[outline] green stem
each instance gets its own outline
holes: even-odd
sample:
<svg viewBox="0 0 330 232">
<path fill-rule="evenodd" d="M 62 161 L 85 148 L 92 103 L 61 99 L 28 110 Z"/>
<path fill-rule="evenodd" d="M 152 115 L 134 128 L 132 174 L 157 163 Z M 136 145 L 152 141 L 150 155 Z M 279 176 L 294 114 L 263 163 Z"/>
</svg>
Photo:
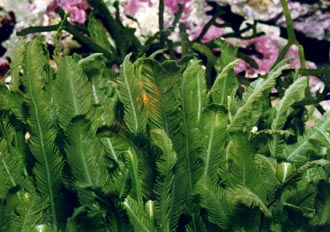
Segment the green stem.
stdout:
<svg viewBox="0 0 330 232">
<path fill-rule="evenodd" d="M 56 31 L 60 25 L 61 24 L 55 24 L 57 25 L 45 26 L 41 26 L 29 27 L 17 32 L 16 35 L 19 36 L 24 36 L 28 34 L 34 33 L 45 32 Z"/>
<path fill-rule="evenodd" d="M 285 56 L 292 45 L 296 45 L 298 48 L 300 63 L 301 68 L 305 69 L 306 67 L 306 62 L 303 48 L 297 40 L 295 35 L 293 21 L 291 17 L 290 11 L 286 0 L 281 0 L 281 3 L 286 22 L 288 36 L 288 40 L 286 45 L 284 46 L 280 52 L 280 54 L 277 59 L 273 66 L 273 67 L 279 63 Z"/>
<path fill-rule="evenodd" d="M 73 35 L 78 42 L 88 47 L 95 52 L 100 52 L 104 54 L 110 61 L 111 62 L 115 61 L 116 62 L 120 62 L 115 60 L 117 59 L 108 51 L 97 44 L 87 37 L 81 34 L 73 25 L 67 24 L 66 24 L 64 28 L 66 31 Z"/>
<path fill-rule="evenodd" d="M 295 36 L 293 23 L 290 12 L 288 5 L 286 0 L 281 0 L 281 3 L 282 7 L 286 22 L 288 35 L 288 40 L 294 43 L 298 43 Z"/>
<path fill-rule="evenodd" d="M 160 0 L 159 3 L 159 12 L 158 17 L 159 15 L 158 19 L 159 23 L 160 39 L 160 46 L 164 47 L 163 46 L 165 41 L 165 36 L 163 31 L 164 29 L 164 11 L 165 7 L 164 4 L 164 0 Z"/>
</svg>

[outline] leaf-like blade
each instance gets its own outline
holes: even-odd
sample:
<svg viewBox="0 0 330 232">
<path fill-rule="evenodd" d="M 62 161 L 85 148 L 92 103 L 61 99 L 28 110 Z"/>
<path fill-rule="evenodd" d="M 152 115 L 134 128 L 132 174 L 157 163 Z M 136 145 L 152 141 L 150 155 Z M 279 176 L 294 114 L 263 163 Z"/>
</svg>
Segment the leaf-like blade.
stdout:
<svg viewBox="0 0 330 232">
<path fill-rule="evenodd" d="M 322 146 L 329 147 L 330 145 L 329 143 L 330 139 L 328 133 L 330 126 L 330 113 L 325 113 L 322 120 L 318 121 L 312 128 L 308 128 L 304 134 L 298 137 L 297 143 L 287 146 L 283 151 L 281 157 L 288 161 L 293 163 L 302 164 L 310 160 L 310 158 L 307 152 L 311 151 L 316 155 L 322 154 Z"/>
<path fill-rule="evenodd" d="M 230 195 L 232 196 L 231 199 L 235 204 L 242 204 L 249 208 L 252 208 L 257 207 L 263 212 L 265 216 L 269 217 L 271 216 L 271 212 L 270 211 L 260 197 L 250 190 L 249 188 L 241 186 L 236 187 L 228 190 Z"/>
<path fill-rule="evenodd" d="M 171 211 L 177 210 L 171 204 L 172 199 L 174 195 L 172 188 L 174 176 L 173 169 L 177 159 L 177 155 L 173 149 L 173 146 L 171 141 L 166 134 L 163 129 L 155 129 L 151 131 L 151 136 L 152 144 L 160 148 L 162 153 L 159 159 L 156 163 L 158 174 L 156 178 L 155 190 L 154 191 L 156 196 L 155 209 L 155 216 L 158 228 L 164 231 L 170 231 L 170 217 Z"/>
<path fill-rule="evenodd" d="M 180 78 L 182 74 L 182 69 L 175 61 L 168 61 L 161 63 L 149 58 L 140 61 L 145 87 L 146 93 L 148 97 L 148 106 L 149 126 L 152 128 L 163 128 L 166 133 L 172 142 L 175 151 L 181 150 L 183 146 L 180 124 L 182 120 L 182 113 L 180 109 Z M 181 184 L 186 182 L 186 170 L 183 165 L 177 164 L 174 168 L 175 173 L 173 183 L 173 197 L 171 201 L 171 209 L 173 209 L 170 213 L 170 230 L 175 231 L 178 225 L 179 218 L 183 210 L 183 206 L 186 195 L 186 186 Z M 183 162 L 182 158 L 178 159 L 178 161 Z M 196 77 L 196 81 L 200 78 Z"/>
<path fill-rule="evenodd" d="M 133 225 L 134 231 L 139 232 L 150 232 L 155 231 L 155 227 L 151 223 L 147 214 L 145 211 L 143 204 L 142 205 L 137 203 L 134 199 L 129 196 L 128 196 L 123 203 L 123 207 L 124 207 L 127 213 L 131 223 Z"/>
<path fill-rule="evenodd" d="M 218 182 L 218 169 L 220 165 L 220 160 L 224 157 L 225 149 L 224 151 L 225 145 L 226 127 L 228 122 L 228 118 L 227 113 L 224 108 L 220 107 L 212 107 L 205 112 L 203 122 L 203 127 L 202 132 L 204 145 L 200 157 L 203 161 L 203 165 L 199 169 L 200 174 L 202 177 L 207 176 L 210 178 L 210 182 L 214 184 Z"/>
<path fill-rule="evenodd" d="M 288 111 L 292 104 L 299 100 L 303 97 L 302 94 L 307 85 L 307 77 L 303 77 L 299 78 L 294 82 L 290 86 L 285 92 L 285 93 L 282 99 L 276 104 L 275 109 L 276 112 L 272 122 L 271 129 L 276 130 L 282 129 L 286 121 L 288 115 Z"/>
<path fill-rule="evenodd" d="M 92 122 L 92 126 L 95 130 L 103 126 L 111 127 L 115 120 L 116 110 L 116 106 L 118 102 L 118 97 L 116 93 L 112 83 L 109 79 L 104 77 L 108 76 L 106 72 L 106 60 L 104 56 L 99 53 L 95 53 L 85 58 L 81 59 L 78 63 L 81 67 L 88 78 L 91 84 L 93 105 L 93 110 L 89 111 L 88 117 Z"/>
<path fill-rule="evenodd" d="M 233 69 L 238 63 L 240 61 L 237 57 L 237 48 L 229 43 L 222 39 L 219 39 L 214 41 L 219 47 L 221 54 L 220 58 L 217 59 L 216 63 L 216 67 L 218 74 L 215 81 L 213 85 L 208 93 L 208 97 L 212 97 L 213 103 L 222 105 L 227 106 L 227 100 L 228 96 L 232 96 L 235 95 L 238 87 L 238 82 Z"/>
<path fill-rule="evenodd" d="M 207 211 L 207 215 L 209 220 L 209 222 L 213 223 L 217 225 L 222 229 L 226 229 L 230 228 L 231 221 L 231 217 L 234 209 L 233 205 L 229 203 L 228 198 L 225 193 L 223 189 L 216 185 L 211 184 L 207 177 L 203 177 L 195 186 L 194 194 L 198 196 L 200 200 L 200 204 L 202 208 L 203 208 Z"/>
<path fill-rule="evenodd" d="M 49 206 L 45 215 L 45 220 L 52 225 L 55 231 L 60 223 L 59 214 L 59 208 L 61 196 L 60 191 L 62 184 L 61 180 L 63 164 L 63 158 L 60 154 L 55 145 L 56 130 L 53 128 L 49 118 L 50 106 L 43 88 L 46 81 L 50 79 L 49 74 L 48 54 L 44 46 L 37 38 L 28 43 L 25 60 L 23 83 L 26 91 L 25 96 L 25 100 L 28 111 L 28 117 L 27 122 L 31 136 L 29 143 L 29 147 L 36 161 L 34 171 L 36 178 L 38 191 L 41 193 L 41 197 L 49 202 Z"/>
<path fill-rule="evenodd" d="M 182 136 L 181 138 L 183 146 L 177 149 L 178 157 L 180 164 L 178 164 L 186 167 L 187 192 L 189 193 L 192 191 L 194 183 L 197 181 L 198 177 L 194 175 L 194 172 L 199 153 L 203 145 L 200 131 L 203 114 L 203 112 L 206 106 L 206 92 L 205 73 L 201 66 L 198 64 L 198 60 L 190 63 L 184 72 L 181 83 L 181 90 L 180 94 L 182 113 L 181 132 Z"/>
<path fill-rule="evenodd" d="M 0 196 L 4 195 L 11 189 L 19 186 L 23 186 L 28 183 L 29 183 L 28 179 L 26 175 L 26 169 L 23 160 L 23 156 L 18 151 L 18 150 L 13 147 L 9 148 L 10 144 L 4 138 L 0 143 L 0 173 L 3 178 L 2 187 L 0 191 Z M 18 197 L 22 194 L 17 193 Z"/>
<path fill-rule="evenodd" d="M 192 61 L 189 65 L 184 72 L 182 77 L 181 88 L 181 96 L 184 113 L 184 116 L 189 123 L 194 127 L 198 127 L 200 123 L 202 118 L 202 114 L 206 106 L 207 100 L 206 93 L 205 70 L 200 66 L 198 61 Z"/>
<path fill-rule="evenodd" d="M 0 86 L 0 112 L 9 112 L 9 113 L 14 115 L 18 120 L 23 121 L 24 121 L 23 98 L 22 93 L 18 92 L 12 92 L 8 90 L 5 86 L 1 85 Z"/>
<path fill-rule="evenodd" d="M 208 93 L 208 97 L 212 97 L 213 103 L 218 104 L 226 106 L 227 104 L 227 100 L 228 96 L 230 96 L 234 95 L 236 91 L 238 86 L 238 82 L 234 73 L 233 69 L 240 61 L 240 59 L 235 59 L 224 67 L 218 76 L 217 76 L 215 81 Z"/>
<path fill-rule="evenodd" d="M 79 116 L 86 115 L 90 110 L 92 106 L 92 96 L 91 85 L 83 71 L 81 67 L 72 57 L 66 56 L 61 59 L 58 70 L 54 92 L 55 92 L 55 99 L 57 106 L 58 117 L 59 123 L 62 129 L 66 130 L 71 121 L 74 117 Z"/>
<path fill-rule="evenodd" d="M 153 128 L 163 128 L 173 142 L 175 148 L 182 146 L 176 143 L 180 141 L 179 131 L 180 127 L 179 126 L 181 119 L 180 108 L 179 93 L 181 69 L 175 62 L 171 61 L 160 63 L 151 59 L 144 59 L 140 61 L 141 74 L 143 77 L 144 87 L 147 98 L 146 104 L 148 111 L 149 125 Z"/>
<path fill-rule="evenodd" d="M 314 215 L 313 222 L 314 225 L 329 225 L 330 223 L 330 184 L 325 182 L 321 182 L 318 187 L 318 191 L 316 201 L 316 206 L 317 206 L 316 210 L 316 214 Z"/>
<path fill-rule="evenodd" d="M 124 115 L 125 123 L 131 133 L 135 135 L 144 134 L 146 130 L 147 116 L 147 111 L 144 102 L 145 95 L 142 82 L 140 73 L 137 72 L 134 64 L 129 61 L 131 55 L 126 56 L 122 65 L 121 66 L 121 71 L 120 75 L 118 79 L 119 85 L 119 100 L 123 103 L 124 107 Z"/>
<path fill-rule="evenodd" d="M 267 95 L 271 88 L 274 86 L 276 78 L 280 76 L 281 72 L 290 66 L 286 64 L 287 60 L 283 60 L 269 72 L 266 79 L 259 79 L 253 82 L 246 93 L 243 95 L 243 99 L 244 103 L 237 111 L 233 117 L 230 124 L 228 128 L 229 131 L 242 131 L 247 126 L 252 128 L 255 124 L 257 118 L 251 116 L 256 113 L 257 108 L 265 95 Z"/>
<path fill-rule="evenodd" d="M 282 129 L 286 121 L 290 111 L 289 110 L 292 104 L 301 99 L 302 98 L 302 94 L 307 85 L 307 77 L 303 77 L 299 78 L 286 90 L 284 95 L 282 99 L 276 104 L 275 109 L 275 115 L 272 122 L 271 128 L 274 130 L 278 130 Z M 276 157 L 276 154 L 280 154 L 282 152 L 281 149 L 283 148 L 283 144 L 279 135 L 273 135 L 273 139 L 271 142 L 270 147 L 270 151 L 273 157 Z"/>
<path fill-rule="evenodd" d="M 15 209 L 15 213 L 12 213 L 11 224 L 9 232 L 10 231 L 14 232 L 17 231 L 32 231 L 34 227 L 35 228 L 37 224 L 41 222 L 43 218 L 43 211 L 47 210 L 48 205 L 48 201 L 42 201 L 42 200 L 38 194 L 34 191 L 32 192 L 24 192 L 23 198 L 19 199 L 19 200 L 17 205 Z"/>
<path fill-rule="evenodd" d="M 23 40 L 16 42 L 12 47 L 13 51 L 12 52 L 10 66 L 10 74 L 11 78 L 10 89 L 13 91 L 19 91 L 19 86 L 21 83 L 21 79 L 20 72 L 22 68 L 23 64 L 24 55 L 25 51 L 25 47 L 26 45 L 24 41 Z"/>
<path fill-rule="evenodd" d="M 92 188 L 103 187 L 104 185 L 109 179 L 104 162 L 104 151 L 96 136 L 92 133 L 91 129 L 91 125 L 89 121 L 83 118 L 78 117 L 74 119 L 70 125 L 67 132 L 64 148 L 67 156 L 67 161 L 71 168 L 74 180 L 76 181 L 76 185 L 85 188 L 89 187 Z"/>
</svg>

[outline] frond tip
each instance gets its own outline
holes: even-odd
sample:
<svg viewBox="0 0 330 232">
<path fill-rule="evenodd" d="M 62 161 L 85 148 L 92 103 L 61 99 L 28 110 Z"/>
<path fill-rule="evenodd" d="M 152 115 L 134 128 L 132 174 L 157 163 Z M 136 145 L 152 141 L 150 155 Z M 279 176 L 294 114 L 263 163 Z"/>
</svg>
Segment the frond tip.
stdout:
<svg viewBox="0 0 330 232">
<path fill-rule="evenodd" d="M 143 85 L 140 74 L 136 72 L 135 67 L 129 60 L 131 56 L 129 53 L 125 58 L 121 67 L 121 73 L 118 80 L 119 82 L 119 100 L 123 103 L 124 107 L 124 115 L 125 123 L 131 133 L 135 135 L 144 134 L 146 130 L 147 116 L 147 109 L 144 104 L 145 96 Z"/>
</svg>

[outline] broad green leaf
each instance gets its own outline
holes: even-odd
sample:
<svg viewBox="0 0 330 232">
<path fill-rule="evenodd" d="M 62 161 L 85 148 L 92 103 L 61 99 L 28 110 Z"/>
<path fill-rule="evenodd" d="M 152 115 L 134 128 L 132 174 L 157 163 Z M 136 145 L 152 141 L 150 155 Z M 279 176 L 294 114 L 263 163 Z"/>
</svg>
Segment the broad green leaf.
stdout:
<svg viewBox="0 0 330 232">
<path fill-rule="evenodd" d="M 158 229 L 165 231 L 170 231 L 170 217 L 171 211 L 175 210 L 171 204 L 174 194 L 172 190 L 174 176 L 173 169 L 176 163 L 177 157 L 177 153 L 173 150 L 173 146 L 171 141 L 166 134 L 163 129 L 153 129 L 151 132 L 151 141 L 153 145 L 158 147 L 161 151 L 160 157 L 156 163 L 158 174 L 156 178 L 156 183 L 154 188 L 154 192 L 156 196 L 155 207 L 155 217 L 157 224 Z"/>
<path fill-rule="evenodd" d="M 73 57 L 65 56 L 60 61 L 59 65 L 56 79 L 56 83 L 54 87 L 54 97 L 56 102 L 57 108 L 57 112 L 59 123 L 63 130 L 67 130 L 67 128 L 74 117 L 87 115 L 87 113 L 91 110 L 92 104 L 92 89 L 91 85 L 83 71 L 80 65 L 75 61 Z"/>
<path fill-rule="evenodd" d="M 313 127 L 307 129 L 305 133 L 298 137 L 298 141 L 294 144 L 290 145 L 285 148 L 280 156 L 289 162 L 295 163 L 300 165 L 310 160 L 310 154 L 314 154 L 320 156 L 325 156 L 322 153 L 322 149 L 329 149 L 330 145 L 329 140 L 330 142 L 330 138 L 328 133 L 330 126 L 330 118 L 329 113 L 325 113 L 322 120 L 318 121 Z"/>
<path fill-rule="evenodd" d="M 153 224 L 150 223 L 149 217 L 145 211 L 143 204 L 138 204 L 134 199 L 129 196 L 128 196 L 122 204 L 127 213 L 131 223 L 134 229 L 134 231 L 139 232 L 143 231 L 144 232 L 149 232 L 156 231 Z"/>
<path fill-rule="evenodd" d="M 177 143 L 179 140 L 179 124 L 181 120 L 179 95 L 179 91 L 180 84 L 179 80 L 181 73 L 181 67 L 172 61 L 168 61 L 161 63 L 151 59 L 140 60 L 139 67 L 143 80 L 146 97 L 145 101 L 148 113 L 149 122 L 148 124 L 153 128 L 163 128 L 173 142 L 175 147 L 177 147 L 176 141 Z"/>
<path fill-rule="evenodd" d="M 143 88 L 143 83 L 140 74 L 136 70 L 136 66 L 129 61 L 131 55 L 127 55 L 121 67 L 121 71 L 120 75 L 118 79 L 119 85 L 119 100 L 123 103 L 124 109 L 124 117 L 125 123 L 130 132 L 135 135 L 140 135 L 146 133 L 147 113 L 147 109 L 145 103 L 147 100 L 146 95 Z"/>
<path fill-rule="evenodd" d="M 213 223 L 217 225 L 222 229 L 229 229 L 231 226 L 231 217 L 234 209 L 234 205 L 229 202 L 224 190 L 217 185 L 212 185 L 208 178 L 204 177 L 195 185 L 194 195 L 199 196 L 200 206 L 206 210 L 209 222 Z"/>
<path fill-rule="evenodd" d="M 208 176 L 212 184 L 218 183 L 218 169 L 220 166 L 220 160 L 223 159 L 225 151 L 226 135 L 228 135 L 226 132 L 226 127 L 228 122 L 228 118 L 227 113 L 224 108 L 216 107 L 211 107 L 205 112 L 202 125 L 203 145 L 203 149 L 199 157 L 202 159 L 202 165 L 198 168 L 198 172 L 200 172 L 201 177 Z"/>
<path fill-rule="evenodd" d="M 221 57 L 217 59 L 215 67 L 218 74 L 215 81 L 208 94 L 208 97 L 212 97 L 213 103 L 222 105 L 227 106 L 227 100 L 228 96 L 235 96 L 238 86 L 238 82 L 233 69 L 240 61 L 237 57 L 237 48 L 229 43 L 222 39 L 217 39 L 219 40 L 215 40 L 216 45 L 218 45 L 221 53 Z"/>
<path fill-rule="evenodd" d="M 93 188 L 102 187 L 106 184 L 109 179 L 104 162 L 104 151 L 96 136 L 92 133 L 91 129 L 91 125 L 89 121 L 83 118 L 78 117 L 73 120 L 68 128 L 65 140 L 64 149 L 66 153 L 67 158 L 67 162 L 71 169 L 72 173 L 72 177 L 78 187 L 85 188 L 89 187 Z"/>
<path fill-rule="evenodd" d="M 25 113 L 23 107 L 23 96 L 21 92 L 17 92 L 9 91 L 4 85 L 0 85 L 0 112 L 9 112 L 9 113 L 14 115 L 16 119 L 21 120 L 19 121 L 24 121 L 25 115 L 24 116 Z"/>
<path fill-rule="evenodd" d="M 242 204 L 249 208 L 253 208 L 257 207 L 265 216 L 270 217 L 271 217 L 271 213 L 261 198 L 253 192 L 248 188 L 243 186 L 239 186 L 229 189 L 229 195 L 231 196 L 231 200 L 237 205 Z"/>
<path fill-rule="evenodd" d="M 237 111 L 233 117 L 232 117 L 230 125 L 228 127 L 228 131 L 234 132 L 235 131 L 243 131 L 251 128 L 255 125 L 257 118 L 252 115 L 259 112 L 255 112 L 261 110 L 259 105 L 263 102 L 263 98 L 268 97 L 269 92 L 274 85 L 275 85 L 275 81 L 277 77 L 279 77 L 283 70 L 290 66 L 286 64 L 287 60 L 283 60 L 272 70 L 268 74 L 266 79 L 259 79 L 253 82 L 250 86 L 248 90 L 243 96 L 243 105 L 239 107 Z"/>
<path fill-rule="evenodd" d="M 303 77 L 299 78 L 286 90 L 284 95 L 282 99 L 276 104 L 275 109 L 275 114 L 273 119 L 272 120 L 272 124 L 271 126 L 272 130 L 278 130 L 282 129 L 289 115 L 292 104 L 296 102 L 302 98 L 303 97 L 301 93 L 304 93 L 304 89 L 306 88 L 307 84 L 307 77 Z M 270 144 L 270 151 L 273 157 L 275 157 L 282 152 L 283 146 L 284 145 L 279 135 L 273 135 L 273 138 Z"/>
<path fill-rule="evenodd" d="M 52 225 L 55 232 L 62 221 L 59 217 L 60 207 L 59 209 L 61 195 L 60 190 L 62 186 L 61 177 L 62 177 L 63 159 L 55 145 L 56 130 L 52 127 L 49 116 L 50 109 L 48 100 L 45 95 L 44 88 L 46 81 L 50 80 L 49 73 L 49 58 L 44 46 L 37 38 L 28 43 L 26 51 L 24 69 L 23 84 L 26 92 L 24 97 L 27 106 L 28 116 L 27 122 L 28 126 L 28 131 L 31 135 L 29 142 L 29 147 L 36 161 L 34 171 L 38 189 L 43 199 L 49 203 L 44 216 L 44 220 Z"/>
<path fill-rule="evenodd" d="M 23 67 L 24 54 L 26 49 L 25 47 L 26 45 L 24 41 L 23 40 L 19 40 L 21 41 L 16 42 L 12 47 L 13 50 L 11 55 L 10 70 L 11 81 L 10 85 L 10 89 L 13 91 L 19 91 L 19 86 L 21 83 L 21 77 L 20 73 Z"/>
<path fill-rule="evenodd" d="M 88 117 L 92 122 L 92 127 L 97 129 L 103 126 L 107 126 L 109 127 L 113 125 L 117 113 L 116 108 L 118 101 L 118 97 L 115 91 L 113 82 L 109 80 L 106 71 L 106 61 L 104 56 L 100 53 L 96 53 L 89 56 L 78 61 L 78 65 L 82 67 L 83 71 L 86 75 L 91 83 L 93 108 L 89 113 Z"/>
<path fill-rule="evenodd" d="M 206 106 L 207 101 L 206 98 L 206 92 L 205 73 L 201 66 L 198 63 L 198 61 L 194 61 L 189 64 L 183 74 L 180 88 L 181 92 L 180 93 L 182 113 L 182 121 L 180 124 L 181 134 L 181 138 L 183 145 L 182 147 L 177 149 L 178 158 L 181 162 L 178 164 L 186 167 L 187 192 L 189 196 L 194 184 L 197 181 L 198 177 L 194 175 L 194 172 L 199 153 L 202 147 L 202 137 L 200 131 L 203 118 L 203 112 Z"/>
<path fill-rule="evenodd" d="M 102 24 L 102 22 L 98 20 L 95 16 L 95 14 L 91 13 L 93 14 L 90 14 L 88 22 L 88 31 L 91 38 L 94 41 L 100 46 L 106 50 L 110 52 L 110 54 L 113 54 L 114 50 L 114 49 L 111 45 L 109 40 L 110 36 L 109 35 Z"/>
</svg>

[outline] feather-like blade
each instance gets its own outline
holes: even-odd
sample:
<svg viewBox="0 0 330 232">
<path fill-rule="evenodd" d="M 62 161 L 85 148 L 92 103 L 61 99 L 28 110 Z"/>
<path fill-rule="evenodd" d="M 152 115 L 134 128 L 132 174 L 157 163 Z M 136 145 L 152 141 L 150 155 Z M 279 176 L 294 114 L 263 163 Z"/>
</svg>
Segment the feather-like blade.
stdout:
<svg viewBox="0 0 330 232">
<path fill-rule="evenodd" d="M 330 148 L 330 142 L 329 144 L 330 138 L 328 133 L 330 126 L 330 113 L 325 113 L 322 120 L 318 121 L 313 127 L 307 129 L 305 133 L 298 137 L 297 143 L 290 145 L 285 148 L 280 156 L 289 162 L 295 163 L 299 165 L 311 160 L 307 152 L 311 151 L 316 155 L 320 156 L 322 153 L 322 146 L 326 148 Z"/>
<path fill-rule="evenodd" d="M 124 107 L 124 115 L 125 123 L 130 132 L 136 135 L 140 134 L 144 134 L 146 130 L 147 116 L 147 111 L 144 102 L 145 92 L 144 94 L 143 84 L 140 73 L 136 72 L 135 65 L 130 62 L 131 55 L 125 56 L 125 58 L 121 67 L 121 73 L 118 79 L 119 85 L 119 100 L 123 103 Z"/>
<path fill-rule="evenodd" d="M 209 222 L 213 223 L 217 225 L 222 229 L 227 229 L 231 227 L 230 222 L 231 224 L 231 218 L 234 208 L 232 204 L 229 204 L 228 197 L 226 195 L 224 190 L 217 185 L 212 185 L 208 178 L 209 177 L 203 177 L 195 186 L 194 194 L 199 197 L 201 207 L 206 209 Z"/>
<path fill-rule="evenodd" d="M 182 143 L 178 144 L 176 142 L 180 142 L 179 135 L 179 125 L 181 120 L 179 91 L 180 83 L 181 67 L 172 61 L 167 61 L 163 63 L 160 63 L 152 59 L 144 59 L 140 61 L 141 74 L 143 77 L 144 87 L 147 99 L 146 104 L 148 111 L 149 125 L 153 128 L 163 128 L 173 142 L 175 148 L 180 147 Z"/>
<path fill-rule="evenodd" d="M 50 109 L 48 100 L 44 91 L 44 87 L 49 79 L 50 79 L 49 74 L 48 54 L 44 46 L 37 38 L 28 43 L 25 60 L 23 83 L 26 91 L 25 96 L 25 100 L 28 111 L 28 117 L 27 122 L 31 136 L 29 143 L 29 147 L 36 161 L 34 171 L 36 177 L 38 190 L 41 194 L 41 197 L 49 202 L 49 206 L 45 215 L 45 220 L 52 225 L 55 232 L 60 223 L 59 217 L 59 201 L 61 198 L 60 189 L 62 185 L 61 181 L 63 164 L 63 158 L 60 154 L 55 145 L 56 130 L 52 126 L 49 116 Z"/>
<path fill-rule="evenodd" d="M 22 68 L 23 64 L 26 43 L 22 40 L 21 40 L 17 42 L 12 47 L 13 51 L 11 53 L 10 72 L 11 79 L 10 88 L 13 91 L 18 92 L 19 90 L 19 86 L 21 83 L 21 79 L 20 72 Z"/>
<path fill-rule="evenodd" d="M 203 127 L 202 132 L 204 145 L 200 158 L 202 159 L 203 163 L 202 167 L 199 168 L 202 177 L 204 176 L 208 176 L 213 184 L 218 183 L 218 169 L 220 165 L 220 160 L 224 157 L 225 149 L 225 137 L 227 133 L 226 128 L 228 122 L 228 118 L 227 113 L 223 107 L 212 107 L 205 112 L 203 122 Z"/>
<path fill-rule="evenodd" d="M 272 70 L 268 74 L 266 79 L 259 79 L 253 82 L 247 92 L 243 96 L 243 104 L 237 111 L 233 117 L 229 126 L 228 127 L 228 131 L 241 131 L 245 129 L 250 129 L 255 125 L 257 117 L 251 117 L 258 112 L 255 111 L 259 110 L 259 105 L 263 98 L 268 92 L 274 86 L 276 78 L 279 77 L 283 70 L 288 68 L 290 65 L 286 64 L 287 60 L 283 60 Z M 250 128 L 245 128 L 249 126 Z"/>
<path fill-rule="evenodd" d="M 253 191 L 246 187 L 242 186 L 237 186 L 237 187 L 229 189 L 229 193 L 232 197 L 231 198 L 235 204 L 242 204 L 250 208 L 258 207 L 261 212 L 266 216 L 268 217 L 272 216 L 270 211 L 266 206 L 262 199 L 256 194 Z"/>
<path fill-rule="evenodd" d="M 67 157 L 67 161 L 71 168 L 74 180 L 76 181 L 76 185 L 85 188 L 89 187 L 92 188 L 103 187 L 106 182 L 108 181 L 109 177 L 107 173 L 104 161 L 104 151 L 98 139 L 94 135 L 91 130 L 91 126 L 90 122 L 86 119 L 78 117 L 73 120 L 68 129 L 67 136 L 64 147 Z"/>
<path fill-rule="evenodd" d="M 238 82 L 234 72 L 233 68 L 239 63 L 240 59 L 236 59 L 237 57 L 237 48 L 229 43 L 222 39 L 215 40 L 215 42 L 218 45 L 221 52 L 221 56 L 216 61 L 216 69 L 218 74 L 214 83 L 208 93 L 208 97 L 212 98 L 213 103 L 221 105 L 227 106 L 228 102 L 227 101 L 228 96 L 232 96 L 235 95 L 238 87 Z"/>
<path fill-rule="evenodd" d="M 184 72 L 182 78 L 180 89 L 181 90 L 180 94 L 182 113 L 182 121 L 180 125 L 183 146 L 177 149 L 179 162 L 186 167 L 187 183 L 187 193 L 191 192 L 194 184 L 197 179 L 193 172 L 196 168 L 196 164 L 199 152 L 202 147 L 202 140 L 200 131 L 201 127 L 201 123 L 203 118 L 202 114 L 206 106 L 206 92 L 205 73 L 201 66 L 198 64 L 198 60 L 190 63 Z"/>
<path fill-rule="evenodd" d="M 302 98 L 305 87 L 306 89 L 307 83 L 307 77 L 303 77 L 299 78 L 286 90 L 284 95 L 282 99 L 276 104 L 275 109 L 275 116 L 273 119 L 271 127 L 274 130 L 278 130 L 282 129 L 287 119 L 291 105 Z M 275 157 L 282 152 L 283 146 L 283 144 L 279 135 L 273 135 L 273 139 L 271 142 L 270 147 L 270 151 L 273 157 Z"/>
<path fill-rule="evenodd" d="M 133 225 L 134 231 L 139 232 L 143 231 L 144 232 L 151 232 L 156 231 L 154 227 L 154 226 L 149 219 L 149 217 L 145 211 L 144 206 L 137 203 L 134 199 L 129 196 L 128 196 L 123 203 L 123 207 L 124 207 L 127 213 L 131 223 Z"/>
<path fill-rule="evenodd" d="M 177 159 L 177 155 L 173 148 L 172 142 L 165 133 L 163 129 L 155 129 L 151 131 L 151 138 L 152 142 L 155 146 L 159 147 L 162 153 L 159 159 L 156 164 L 157 166 L 158 175 L 156 178 L 155 190 L 154 191 L 156 196 L 155 209 L 155 216 L 157 224 L 159 229 L 166 231 L 170 231 L 170 217 L 171 211 L 177 210 L 170 204 L 173 200 L 174 193 L 172 192 L 172 188 L 174 177 L 173 169 Z"/>
<path fill-rule="evenodd" d="M 65 131 L 71 121 L 74 117 L 79 116 L 86 115 L 90 110 L 92 106 L 92 91 L 91 85 L 86 76 L 83 72 L 82 69 L 74 59 L 73 57 L 66 56 L 61 59 L 58 70 L 54 92 L 55 92 L 55 99 L 57 107 L 57 115 L 60 125 Z"/>
</svg>

